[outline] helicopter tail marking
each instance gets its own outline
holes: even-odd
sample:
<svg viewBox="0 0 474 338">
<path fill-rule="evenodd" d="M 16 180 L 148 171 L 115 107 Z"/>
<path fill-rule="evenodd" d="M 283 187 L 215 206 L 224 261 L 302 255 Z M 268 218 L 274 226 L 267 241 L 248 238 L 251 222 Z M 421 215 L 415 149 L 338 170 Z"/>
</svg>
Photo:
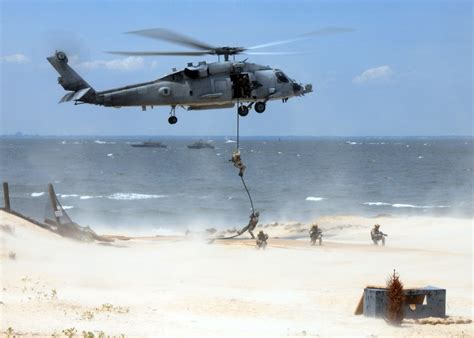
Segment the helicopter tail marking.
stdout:
<svg viewBox="0 0 474 338">
<path fill-rule="evenodd" d="M 81 101 L 89 103 L 94 103 L 95 99 L 95 90 L 79 75 L 68 65 L 68 60 L 67 56 L 64 52 L 58 51 L 53 55 L 47 58 L 48 61 L 60 75 L 58 82 L 64 89 L 71 92 L 66 94 L 59 102 L 76 101 Z"/>
</svg>

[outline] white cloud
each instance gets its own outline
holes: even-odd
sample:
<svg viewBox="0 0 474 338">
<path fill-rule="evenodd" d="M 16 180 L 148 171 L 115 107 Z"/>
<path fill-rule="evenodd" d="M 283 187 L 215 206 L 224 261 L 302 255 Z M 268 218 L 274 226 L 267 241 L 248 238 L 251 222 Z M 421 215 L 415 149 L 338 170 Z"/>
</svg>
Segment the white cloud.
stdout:
<svg viewBox="0 0 474 338">
<path fill-rule="evenodd" d="M 10 63 L 23 64 L 32 62 L 30 60 L 30 59 L 23 54 L 18 53 L 16 54 L 15 54 L 3 56 L 0 57 L 0 62 L 5 63 Z"/>
<path fill-rule="evenodd" d="M 101 60 L 87 61 L 77 63 L 77 67 L 87 69 L 97 69 L 101 68 L 110 70 L 131 71 L 141 69 L 145 67 L 145 63 L 143 58 L 141 57 L 130 56 L 125 58 L 120 59 L 116 59 L 105 61 Z"/>
<path fill-rule="evenodd" d="M 375 67 L 366 70 L 352 79 L 354 84 L 376 83 L 384 82 L 388 80 L 392 77 L 393 73 L 391 67 L 387 65 L 382 65 L 384 66 Z"/>
</svg>

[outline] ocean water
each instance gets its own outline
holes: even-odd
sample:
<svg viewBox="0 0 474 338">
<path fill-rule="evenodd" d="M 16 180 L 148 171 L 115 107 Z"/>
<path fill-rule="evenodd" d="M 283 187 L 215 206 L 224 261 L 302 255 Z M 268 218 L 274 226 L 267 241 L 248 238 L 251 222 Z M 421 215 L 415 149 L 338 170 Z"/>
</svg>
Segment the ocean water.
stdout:
<svg viewBox="0 0 474 338">
<path fill-rule="evenodd" d="M 167 144 L 168 148 L 133 148 L 129 144 L 152 139 L 127 137 L 94 137 L 14 138 L 2 137 L 0 141 L 0 178 L 10 184 L 11 202 L 13 209 L 40 220 L 44 218 L 47 199 L 47 183 L 53 183 L 61 203 L 73 220 L 82 225 L 88 225 L 96 229 L 111 228 L 159 233 L 208 228 L 240 227 L 246 224 L 251 210 L 248 198 L 236 170 L 228 160 L 236 144 L 223 137 L 202 138 L 213 142 L 215 149 L 192 150 L 185 147 L 199 138 L 152 138 Z M 385 214 L 397 216 L 409 215 L 442 216 L 471 218 L 473 213 L 473 139 L 467 138 L 242 138 L 242 157 L 247 166 L 245 179 L 252 195 L 255 206 L 261 213 L 261 222 L 311 221 L 323 215 L 348 214 L 370 216 Z"/>
</svg>

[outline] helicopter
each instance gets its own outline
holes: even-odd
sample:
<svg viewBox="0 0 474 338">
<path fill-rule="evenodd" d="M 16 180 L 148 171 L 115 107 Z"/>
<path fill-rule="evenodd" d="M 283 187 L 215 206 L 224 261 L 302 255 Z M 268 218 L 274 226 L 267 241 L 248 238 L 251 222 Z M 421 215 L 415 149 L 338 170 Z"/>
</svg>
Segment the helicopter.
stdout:
<svg viewBox="0 0 474 338">
<path fill-rule="evenodd" d="M 290 78 L 282 70 L 244 61 L 236 61 L 235 56 L 240 54 L 261 55 L 297 54 L 293 52 L 288 53 L 274 52 L 253 52 L 253 50 L 302 40 L 317 35 L 325 35 L 350 31 L 345 28 L 329 27 L 314 32 L 301 35 L 293 39 L 273 42 L 250 47 L 217 47 L 181 34 L 162 28 L 148 29 L 130 32 L 132 34 L 157 40 L 162 40 L 194 48 L 190 51 L 112 51 L 107 53 L 130 56 L 193 56 L 214 55 L 218 57 L 218 61 L 209 63 L 201 61 L 196 64 L 188 63 L 186 67 L 180 70 L 173 68 L 172 72 L 156 80 L 126 86 L 102 91 L 97 91 L 90 85 L 72 68 L 68 64 L 68 58 L 65 52 L 59 51 L 46 58 L 60 75 L 58 82 L 67 92 L 58 103 L 73 101 L 77 104 L 91 104 L 114 108 L 137 106 L 144 110 L 148 107 L 171 106 L 168 120 L 169 124 L 176 124 L 178 120 L 176 116 L 176 106 L 191 110 L 199 110 L 233 108 L 236 104 L 239 116 L 247 116 L 253 107 L 257 113 L 264 113 L 268 101 L 281 100 L 284 104 L 289 98 L 302 96 L 313 91 L 311 83 L 304 85 Z"/>
</svg>

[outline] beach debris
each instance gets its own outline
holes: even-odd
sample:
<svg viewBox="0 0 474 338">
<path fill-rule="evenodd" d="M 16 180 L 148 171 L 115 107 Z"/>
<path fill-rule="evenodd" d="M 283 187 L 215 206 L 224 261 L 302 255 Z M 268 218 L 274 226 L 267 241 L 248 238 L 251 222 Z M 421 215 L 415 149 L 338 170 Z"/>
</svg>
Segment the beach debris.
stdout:
<svg viewBox="0 0 474 338">
<path fill-rule="evenodd" d="M 388 297 L 387 316 L 387 320 L 392 324 L 400 326 L 404 316 L 404 303 L 405 297 L 403 288 L 403 284 L 400 279 L 395 269 L 394 269 L 392 274 L 389 277 L 387 281 Z"/>
<path fill-rule="evenodd" d="M 310 237 L 311 241 L 311 245 L 313 246 L 317 243 L 315 242 L 318 241 L 320 247 L 322 244 L 322 236 L 323 238 L 322 232 L 317 223 L 313 224 L 309 232 Z"/>
<path fill-rule="evenodd" d="M 264 251 L 267 245 L 267 241 L 269 237 L 268 235 L 263 232 L 263 230 L 260 230 L 257 236 L 257 238 L 256 245 L 258 249 L 263 249 Z"/>
<path fill-rule="evenodd" d="M 69 216 L 59 201 L 52 184 L 48 184 L 49 198 L 46 204 L 44 222 L 47 229 L 57 233 L 62 236 L 72 238 L 81 241 L 89 242 L 95 240 L 105 242 L 109 242 L 113 240 L 97 235 L 89 226 L 81 226 L 73 221 Z"/>
<path fill-rule="evenodd" d="M 419 319 L 432 317 L 441 318 L 446 318 L 446 289 L 431 286 L 427 286 L 422 288 L 402 288 L 403 294 L 403 319 Z M 399 291 L 396 297 L 394 292 L 389 296 L 390 291 L 387 286 L 365 286 L 363 295 L 356 309 L 355 314 L 358 315 L 363 314 L 363 316 L 385 318 L 388 322 L 389 297 L 395 298 L 400 296 Z M 398 284 L 398 291 L 400 287 Z"/>
<path fill-rule="evenodd" d="M 380 226 L 379 224 L 375 224 L 373 229 L 371 231 L 371 238 L 374 244 L 374 245 L 378 245 L 378 242 L 381 241 L 383 246 L 385 245 L 385 237 L 389 236 L 381 231 L 380 230 Z"/>
</svg>

